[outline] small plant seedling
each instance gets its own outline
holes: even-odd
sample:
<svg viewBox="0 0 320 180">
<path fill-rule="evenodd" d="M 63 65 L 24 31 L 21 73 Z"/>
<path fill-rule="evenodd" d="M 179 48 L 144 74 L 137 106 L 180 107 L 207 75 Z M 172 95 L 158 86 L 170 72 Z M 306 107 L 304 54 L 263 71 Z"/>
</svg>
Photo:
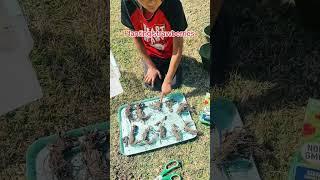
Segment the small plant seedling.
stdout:
<svg viewBox="0 0 320 180">
<path fill-rule="evenodd" d="M 126 109 L 125 112 L 125 114 L 129 121 L 131 123 L 133 119 L 132 111 L 133 109 L 132 110 L 132 105 L 129 104 Z"/>
<path fill-rule="evenodd" d="M 139 126 L 133 125 L 132 125 L 129 137 L 129 144 L 131 145 L 135 144 L 135 132 L 138 127 Z"/>
<path fill-rule="evenodd" d="M 193 135 L 197 135 L 198 133 L 198 131 L 191 128 L 190 129 L 191 123 L 192 122 L 187 122 L 186 124 L 185 122 L 184 131 Z"/>
<path fill-rule="evenodd" d="M 151 116 L 149 114 L 147 117 L 143 111 L 144 105 L 143 103 L 140 103 L 136 105 L 136 110 L 138 119 L 142 120 L 144 122 L 148 120 Z"/>
<path fill-rule="evenodd" d="M 150 109 L 151 108 L 158 111 L 162 111 L 162 103 L 159 101 L 161 100 L 157 101 L 150 105 Z"/>
<path fill-rule="evenodd" d="M 186 111 L 190 111 L 192 113 L 197 114 L 197 113 L 194 107 L 192 107 L 187 103 L 181 103 L 178 108 L 177 110 L 177 114 L 181 116 L 182 113 Z"/>
<path fill-rule="evenodd" d="M 173 105 L 177 102 L 175 100 L 171 99 L 170 99 L 165 102 L 165 103 L 170 112 L 173 112 Z"/>
<path fill-rule="evenodd" d="M 124 144 L 125 144 L 126 147 L 128 147 L 129 141 L 129 137 L 128 136 L 124 136 L 126 137 L 122 137 L 124 138 L 122 139 Z"/>
<path fill-rule="evenodd" d="M 160 138 L 163 139 L 166 137 L 166 131 L 167 131 L 164 125 L 160 125 L 158 132 L 160 133 Z"/>
<path fill-rule="evenodd" d="M 182 136 L 179 128 L 176 124 L 173 124 L 172 127 L 172 132 L 174 135 L 177 141 L 178 141 L 182 140 Z"/>
</svg>

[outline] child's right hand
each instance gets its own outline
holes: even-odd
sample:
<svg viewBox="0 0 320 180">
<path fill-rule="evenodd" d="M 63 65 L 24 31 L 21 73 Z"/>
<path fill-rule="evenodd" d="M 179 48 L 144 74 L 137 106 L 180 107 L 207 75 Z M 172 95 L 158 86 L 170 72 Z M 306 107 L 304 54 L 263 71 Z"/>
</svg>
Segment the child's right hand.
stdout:
<svg viewBox="0 0 320 180">
<path fill-rule="evenodd" d="M 160 80 L 162 78 L 161 75 L 160 71 L 157 69 L 153 67 L 149 67 L 147 71 L 147 73 L 144 80 L 145 82 L 145 83 L 153 85 L 151 86 L 154 87 L 154 83 L 157 76 L 158 76 Z"/>
</svg>

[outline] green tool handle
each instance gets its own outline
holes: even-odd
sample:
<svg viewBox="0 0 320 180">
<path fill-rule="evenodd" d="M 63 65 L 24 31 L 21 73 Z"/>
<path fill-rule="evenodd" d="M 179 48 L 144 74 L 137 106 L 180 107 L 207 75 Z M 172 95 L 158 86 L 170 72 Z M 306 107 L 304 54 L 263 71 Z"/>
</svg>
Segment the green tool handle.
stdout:
<svg viewBox="0 0 320 180">
<path fill-rule="evenodd" d="M 175 169 L 180 167 L 180 162 L 176 160 L 171 160 L 166 164 L 165 164 L 164 168 L 160 175 L 164 177 L 164 176 Z M 172 166 L 169 168 L 167 167 Z"/>
<path fill-rule="evenodd" d="M 160 180 L 173 180 L 174 178 L 178 180 L 182 180 L 182 178 L 180 174 L 176 173 L 171 173 L 173 174 L 170 174 L 166 176 L 162 177 L 162 179 Z"/>
</svg>

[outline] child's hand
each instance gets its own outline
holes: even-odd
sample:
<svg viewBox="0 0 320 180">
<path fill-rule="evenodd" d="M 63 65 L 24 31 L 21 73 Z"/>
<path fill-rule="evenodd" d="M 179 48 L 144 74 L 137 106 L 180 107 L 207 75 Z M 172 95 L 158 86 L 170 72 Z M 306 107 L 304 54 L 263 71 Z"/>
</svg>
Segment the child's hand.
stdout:
<svg viewBox="0 0 320 180">
<path fill-rule="evenodd" d="M 144 80 L 145 82 L 145 83 L 153 85 L 151 86 L 154 87 L 154 83 L 157 76 L 158 76 L 160 80 L 162 77 L 161 78 L 161 74 L 158 69 L 157 69 L 153 67 L 149 67 L 147 71 L 147 73 Z"/>
<path fill-rule="evenodd" d="M 161 96 L 164 96 L 168 94 L 172 91 L 171 83 L 166 81 L 164 81 L 162 85 L 162 89 Z"/>
</svg>

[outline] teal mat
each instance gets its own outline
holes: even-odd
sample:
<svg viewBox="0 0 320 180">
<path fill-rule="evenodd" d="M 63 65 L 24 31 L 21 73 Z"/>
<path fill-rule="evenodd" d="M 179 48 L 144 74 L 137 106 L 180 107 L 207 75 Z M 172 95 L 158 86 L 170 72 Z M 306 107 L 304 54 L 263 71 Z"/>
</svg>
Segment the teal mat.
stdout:
<svg viewBox="0 0 320 180">
<path fill-rule="evenodd" d="M 33 143 L 33 144 L 29 146 L 26 155 L 27 175 L 27 180 L 36 180 L 37 178 L 37 173 L 36 162 L 37 157 L 40 151 L 42 151 L 47 145 L 55 142 L 58 137 L 57 135 L 53 135 L 49 136 L 40 138 Z M 109 126 L 105 121 L 104 123 L 100 123 L 98 124 L 92 125 L 82 128 L 71 130 L 67 132 L 66 131 L 66 135 L 73 137 L 79 137 L 83 136 L 85 131 L 90 131 L 94 130 L 103 131 L 107 131 Z M 80 148 L 73 150 L 72 154 L 69 154 L 69 158 L 80 152 Z"/>
<path fill-rule="evenodd" d="M 118 118 L 120 130 L 120 150 L 121 154 L 128 156 L 145 152 L 167 146 L 179 143 L 195 138 L 197 136 L 184 132 L 184 122 L 191 122 L 190 129 L 197 130 L 194 122 L 192 119 L 190 112 L 187 111 L 180 116 L 176 112 L 180 103 L 187 101 L 183 94 L 179 93 L 176 93 L 162 99 L 164 103 L 166 100 L 172 99 L 178 102 L 174 104 L 172 108 L 174 112 L 170 112 L 168 107 L 163 103 L 162 110 L 162 113 L 149 107 L 149 105 L 157 101 L 159 101 L 159 97 L 147 99 L 140 101 L 132 103 L 134 105 L 142 102 L 145 104 L 144 113 L 151 116 L 144 124 L 142 121 L 133 121 L 132 124 L 138 125 L 138 131 L 136 136 L 136 140 L 140 140 L 143 132 L 149 126 L 153 127 L 154 131 L 150 133 L 150 140 L 157 133 L 158 127 L 154 125 L 166 116 L 167 116 L 167 120 L 164 121 L 164 125 L 167 130 L 167 134 L 166 138 L 160 140 L 160 137 L 155 144 L 149 145 L 147 144 L 142 146 L 140 145 L 135 145 L 126 147 L 123 142 L 123 138 L 126 136 L 129 136 L 131 126 L 129 121 L 125 115 L 125 110 L 128 105 L 124 105 L 119 108 L 118 114 Z M 173 124 L 177 125 L 181 131 L 182 137 L 182 141 L 177 141 L 175 137 L 171 132 L 171 129 Z M 134 109 L 133 116 L 136 117 L 136 112 Z"/>
</svg>

